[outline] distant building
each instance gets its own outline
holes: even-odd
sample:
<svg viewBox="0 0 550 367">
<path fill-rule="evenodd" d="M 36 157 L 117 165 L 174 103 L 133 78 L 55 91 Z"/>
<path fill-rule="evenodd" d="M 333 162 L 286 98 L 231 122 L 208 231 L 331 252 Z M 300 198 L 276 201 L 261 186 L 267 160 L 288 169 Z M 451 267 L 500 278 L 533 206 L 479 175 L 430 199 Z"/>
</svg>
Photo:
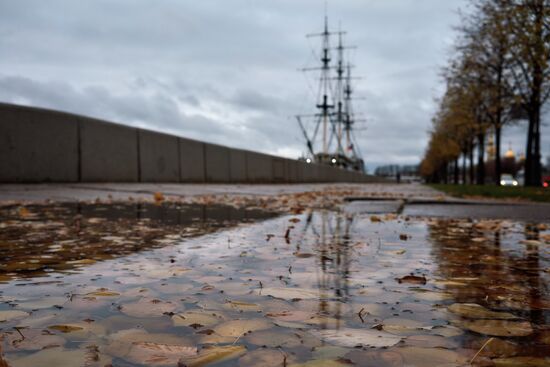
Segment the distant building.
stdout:
<svg viewBox="0 0 550 367">
<path fill-rule="evenodd" d="M 517 159 L 516 154 L 512 148 L 512 144 L 510 142 L 508 149 L 501 158 L 501 174 L 510 174 L 514 176 L 523 168 L 524 163 L 525 159 L 523 153 Z M 488 141 L 486 153 L 487 153 L 486 172 L 487 178 L 494 178 L 495 172 L 496 149 L 494 143 L 493 137 L 491 135 Z"/>
<path fill-rule="evenodd" d="M 419 169 L 419 165 L 382 165 L 384 166 L 379 166 L 375 169 L 374 174 L 381 177 L 395 177 L 399 174 L 402 182 L 406 182 L 417 181 L 420 179 Z"/>
</svg>

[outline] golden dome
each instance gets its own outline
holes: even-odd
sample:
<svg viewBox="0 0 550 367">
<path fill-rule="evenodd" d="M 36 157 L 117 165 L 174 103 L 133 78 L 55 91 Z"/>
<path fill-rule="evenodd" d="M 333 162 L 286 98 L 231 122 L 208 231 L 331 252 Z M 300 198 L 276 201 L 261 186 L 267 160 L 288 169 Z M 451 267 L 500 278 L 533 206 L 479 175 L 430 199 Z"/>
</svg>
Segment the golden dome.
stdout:
<svg viewBox="0 0 550 367">
<path fill-rule="evenodd" d="M 512 149 L 510 144 L 510 146 L 508 150 L 507 150 L 505 154 L 505 158 L 511 158 L 515 159 L 516 156 L 514 151 Z"/>
</svg>

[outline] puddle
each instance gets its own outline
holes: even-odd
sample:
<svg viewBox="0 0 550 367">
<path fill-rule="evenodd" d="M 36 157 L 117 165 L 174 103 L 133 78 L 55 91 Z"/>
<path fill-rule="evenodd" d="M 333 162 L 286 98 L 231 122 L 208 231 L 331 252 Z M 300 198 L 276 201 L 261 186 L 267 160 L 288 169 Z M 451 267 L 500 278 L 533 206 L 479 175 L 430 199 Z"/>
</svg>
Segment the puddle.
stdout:
<svg viewBox="0 0 550 367">
<path fill-rule="evenodd" d="M 0 207 L 0 282 L 17 277 L 34 277 L 60 271 L 71 271 L 94 262 L 109 259 L 163 246 L 183 238 L 201 235 L 231 226 L 274 217 L 275 213 L 258 210 L 237 209 L 231 206 L 215 205 L 149 204 L 138 203 L 134 204 L 69 204 L 50 206 Z"/>
<path fill-rule="evenodd" d="M 204 219 L 162 225 L 151 207 L 143 214 L 128 210 L 128 217 L 112 214 L 98 228 L 97 242 L 110 242 L 96 251 L 102 261 L 83 262 L 77 267 L 56 269 L 54 262 L 30 278 L 16 269 L 17 279 L 8 277 L 0 287 L 0 329 L 4 358 L 13 366 L 138 366 L 351 366 L 545 366 L 550 364 L 550 232 L 546 226 L 508 221 L 482 221 L 406 218 L 391 214 L 380 216 L 330 211 L 315 211 L 267 219 L 273 214 L 262 214 L 264 221 L 208 233 Z M 59 245 L 60 241 L 79 240 L 72 231 L 62 232 L 54 225 L 18 232 L 3 218 L 2 237 L 3 254 L 18 254 L 21 264 L 47 251 L 23 250 L 17 236 L 25 236 L 33 246 Z M 101 237 L 143 238 L 140 227 L 158 227 L 162 228 L 157 240 L 144 240 L 142 249 L 108 252 L 120 241 Z M 50 222 L 74 223 L 74 211 L 50 215 Z M 102 218 L 98 210 L 80 211 L 83 218 Z M 197 230 L 192 237 L 184 234 L 196 225 Z M 91 251 L 83 258 L 95 259 Z M 244 218 L 260 217 L 248 214 Z"/>
</svg>

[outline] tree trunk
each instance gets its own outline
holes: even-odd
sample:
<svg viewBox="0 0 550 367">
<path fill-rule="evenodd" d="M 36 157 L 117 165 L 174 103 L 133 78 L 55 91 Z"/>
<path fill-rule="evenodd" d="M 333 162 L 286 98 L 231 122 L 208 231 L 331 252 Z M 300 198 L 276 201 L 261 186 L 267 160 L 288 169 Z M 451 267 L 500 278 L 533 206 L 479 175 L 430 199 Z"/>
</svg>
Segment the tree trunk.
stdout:
<svg viewBox="0 0 550 367">
<path fill-rule="evenodd" d="M 478 141 L 478 153 L 477 168 L 477 172 L 476 181 L 477 185 L 484 185 L 485 181 L 485 171 L 484 152 L 485 148 L 484 143 L 485 136 L 483 133 L 479 133 L 477 137 Z"/>
<path fill-rule="evenodd" d="M 497 113 L 497 118 L 499 122 L 495 127 L 495 152 L 494 179 L 494 183 L 498 186 L 500 185 L 501 169 L 501 137 L 500 116 L 499 118 L 500 113 Z"/>
<path fill-rule="evenodd" d="M 533 110 L 529 114 L 529 118 L 525 165 L 525 186 L 540 186 L 542 177 L 541 166 L 540 137 L 540 113 L 541 107 L 535 102 L 529 107 Z"/>
<path fill-rule="evenodd" d="M 466 183 L 466 175 L 467 157 L 467 152 L 465 151 L 463 152 L 462 167 L 462 184 L 465 185 Z"/>
<path fill-rule="evenodd" d="M 545 82 L 544 77 L 544 67 L 543 62 L 537 59 L 532 62 L 532 74 L 530 86 L 530 96 L 527 107 L 529 118 L 528 136 L 525 167 L 525 186 L 541 186 L 541 173 L 540 130 L 540 121 L 542 102 L 543 86 Z M 535 41 L 533 46 L 537 56 L 544 57 L 544 36 L 545 4 L 541 1 L 537 6 L 535 11 L 534 28 L 534 34 L 532 35 Z"/>
<path fill-rule="evenodd" d="M 474 166 L 475 168 L 474 161 L 474 146 L 473 142 L 470 143 L 469 156 L 470 163 L 469 168 L 469 182 L 470 184 L 474 184 Z"/>
<path fill-rule="evenodd" d="M 459 157 L 456 157 L 454 161 L 454 184 L 457 185 L 459 184 Z"/>
</svg>

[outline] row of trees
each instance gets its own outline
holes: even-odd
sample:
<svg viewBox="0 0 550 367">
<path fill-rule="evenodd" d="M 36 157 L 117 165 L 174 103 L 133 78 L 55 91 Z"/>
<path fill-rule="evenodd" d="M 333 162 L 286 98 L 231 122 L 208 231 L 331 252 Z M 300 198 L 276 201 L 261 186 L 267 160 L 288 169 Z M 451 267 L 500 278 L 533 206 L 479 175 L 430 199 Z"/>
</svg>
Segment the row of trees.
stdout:
<svg viewBox="0 0 550 367">
<path fill-rule="evenodd" d="M 421 173 L 432 182 L 446 180 L 450 171 L 457 184 L 462 170 L 462 182 L 470 181 L 485 184 L 485 142 L 488 134 L 494 134 L 496 149 L 494 180 L 498 186 L 501 172 L 501 130 L 509 123 L 527 121 L 525 164 L 525 184 L 529 186 L 539 186 L 541 181 L 541 111 L 550 94 L 550 0 L 471 0 L 471 11 L 463 16 L 452 58 L 443 73 L 447 89 L 440 101 L 439 108 L 433 119 L 433 128 L 430 134 L 430 141 L 421 165 Z M 463 167 L 461 171 L 459 166 L 461 156 Z M 477 151 L 477 165 L 473 157 Z M 470 163 L 467 169 L 467 159 Z"/>
</svg>

